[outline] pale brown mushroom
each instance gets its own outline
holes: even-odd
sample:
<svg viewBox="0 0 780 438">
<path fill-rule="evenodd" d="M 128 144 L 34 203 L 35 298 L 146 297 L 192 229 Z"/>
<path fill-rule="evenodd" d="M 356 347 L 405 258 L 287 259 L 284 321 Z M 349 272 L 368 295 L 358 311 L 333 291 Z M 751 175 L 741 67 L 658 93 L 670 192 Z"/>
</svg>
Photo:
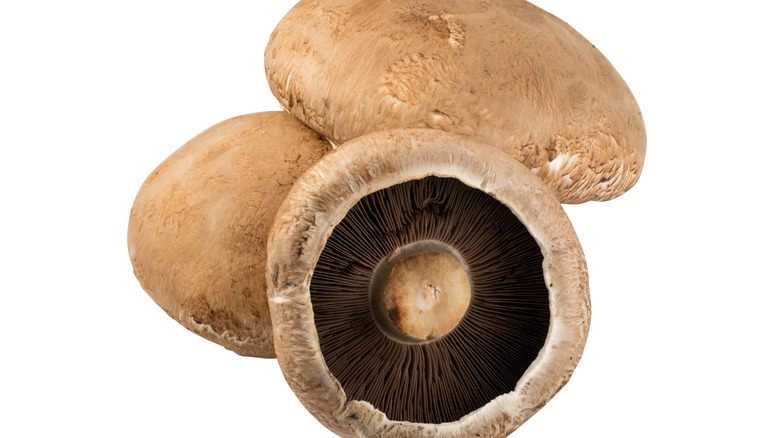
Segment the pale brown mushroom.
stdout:
<svg viewBox="0 0 780 438">
<path fill-rule="evenodd" d="M 580 244 L 562 207 L 544 183 L 518 161 L 499 150 L 458 135 L 427 129 L 373 133 L 345 143 L 301 176 L 278 211 L 268 242 L 268 296 L 278 360 L 286 379 L 306 408 L 331 431 L 343 437 L 506 437 L 543 406 L 567 382 L 581 356 L 589 329 L 590 311 L 587 270 Z"/>
<path fill-rule="evenodd" d="M 473 137 L 502 149 L 526 165 L 551 188 L 561 202 L 570 203 L 613 199 L 632 187 L 641 174 L 646 148 L 646 135 L 641 112 L 629 88 L 606 58 L 590 42 L 561 20 L 523 0 L 437 0 L 422 2 L 415 0 L 303 0 L 296 5 L 276 27 L 265 52 L 266 75 L 272 91 L 286 110 L 337 144 L 373 131 L 397 128 L 433 128 Z"/>
<path fill-rule="evenodd" d="M 174 319 L 193 332 L 241 355 L 264 357 L 274 357 L 271 326 L 265 289 L 266 242 L 267 234 L 278 207 L 299 175 L 332 149 L 330 143 L 285 112 L 271 112 L 245 115 L 224 121 L 206 130 L 172 154 L 144 182 L 132 207 L 128 230 L 128 248 L 135 275 L 150 297 Z"/>
</svg>

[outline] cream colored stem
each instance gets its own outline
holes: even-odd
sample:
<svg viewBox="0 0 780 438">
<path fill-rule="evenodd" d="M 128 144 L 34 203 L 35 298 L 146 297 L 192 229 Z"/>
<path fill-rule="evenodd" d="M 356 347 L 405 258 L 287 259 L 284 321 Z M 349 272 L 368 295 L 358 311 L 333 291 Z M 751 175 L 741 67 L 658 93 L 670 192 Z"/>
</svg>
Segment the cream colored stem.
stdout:
<svg viewBox="0 0 780 438">
<path fill-rule="evenodd" d="M 450 246 L 438 241 L 428 240 L 410 244 L 399 248 L 379 263 L 373 276 L 370 291 L 370 298 L 372 314 L 379 328 L 389 337 L 399 342 L 410 343 L 421 343 L 435 340 L 447 334 L 457 326 L 468 308 L 471 298 L 471 282 L 467 267 L 459 253 Z"/>
</svg>

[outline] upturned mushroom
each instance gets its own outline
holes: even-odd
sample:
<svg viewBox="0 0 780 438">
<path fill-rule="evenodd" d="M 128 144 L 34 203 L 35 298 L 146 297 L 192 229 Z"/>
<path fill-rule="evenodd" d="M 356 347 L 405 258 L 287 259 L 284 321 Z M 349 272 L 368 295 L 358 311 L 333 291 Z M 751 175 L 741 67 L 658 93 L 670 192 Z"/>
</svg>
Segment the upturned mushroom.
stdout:
<svg viewBox="0 0 780 438">
<path fill-rule="evenodd" d="M 432 128 L 469 136 L 502 149 L 532 170 L 565 204 L 615 198 L 634 186 L 642 170 L 646 147 L 646 133 L 640 109 L 627 85 L 606 58 L 591 43 L 560 19 L 523 0 L 437 0 L 422 2 L 415 0 L 304 0 L 298 3 L 275 28 L 265 52 L 266 75 L 272 91 L 285 109 L 336 144 L 373 132 L 396 128 Z"/>
<path fill-rule="evenodd" d="M 343 437 L 505 437 L 538 411 L 569 379 L 582 354 L 591 320 L 586 263 L 578 239 L 561 205 L 542 181 L 515 159 L 497 149 L 454 134 L 426 129 L 373 133 L 345 143 L 302 175 L 280 207 L 269 235 L 267 279 L 277 358 L 288 382 L 307 409 L 330 430 Z"/>
<path fill-rule="evenodd" d="M 274 358 L 272 333 L 265 288 L 266 243 L 268 232 L 277 209 L 299 175 L 332 149 L 329 142 L 283 111 L 245 115 L 224 121 L 208 129 L 180 148 L 155 169 L 142 185 L 131 210 L 128 229 L 128 248 L 135 275 L 150 297 L 174 319 L 193 332 L 241 355 Z"/>
</svg>

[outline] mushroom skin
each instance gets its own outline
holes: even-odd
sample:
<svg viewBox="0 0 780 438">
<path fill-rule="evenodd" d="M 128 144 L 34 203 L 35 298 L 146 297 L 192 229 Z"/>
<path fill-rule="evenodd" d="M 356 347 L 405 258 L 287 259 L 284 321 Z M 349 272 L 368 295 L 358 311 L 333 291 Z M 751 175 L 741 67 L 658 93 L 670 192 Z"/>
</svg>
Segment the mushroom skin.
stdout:
<svg viewBox="0 0 780 438">
<path fill-rule="evenodd" d="M 568 381 L 582 354 L 590 325 L 590 305 L 587 269 L 583 252 L 568 217 L 554 196 L 537 177 L 513 158 L 497 149 L 461 136 L 433 130 L 419 129 L 372 133 L 342 145 L 300 177 L 279 210 L 269 235 L 268 252 L 268 293 L 277 357 L 288 383 L 304 405 L 322 424 L 341 437 L 381 437 L 390 438 L 437 437 L 506 437 L 546 404 Z M 502 395 L 454 422 L 435 424 L 394 421 L 365 401 L 348 399 L 341 385 L 330 372 L 321 352 L 309 290 L 312 274 L 329 236 L 351 207 L 366 195 L 408 180 L 424 178 L 431 175 L 456 178 L 466 185 L 487 193 L 510 208 L 536 240 L 544 256 L 543 268 L 550 299 L 550 326 L 544 347 L 512 391 Z"/>
<path fill-rule="evenodd" d="M 337 145 L 370 132 L 401 128 L 432 128 L 469 136 L 498 147 L 521 162 L 543 180 L 564 204 L 616 198 L 634 186 L 642 170 L 646 147 L 646 134 L 642 114 L 628 86 L 605 57 L 591 43 L 560 19 L 523 0 L 440 0 L 421 2 L 414 0 L 302 0 L 285 16 L 273 33 L 265 52 L 266 76 L 272 91 L 285 109 Z"/>
<path fill-rule="evenodd" d="M 268 232 L 277 209 L 299 175 L 332 149 L 329 142 L 285 112 L 268 112 L 244 115 L 224 121 L 204 131 L 176 151 L 154 170 L 140 188 L 131 210 L 128 229 L 128 249 L 135 276 L 152 299 L 174 319 L 191 331 L 240 355 L 274 358 L 273 339 L 265 286 L 266 242 Z"/>
</svg>

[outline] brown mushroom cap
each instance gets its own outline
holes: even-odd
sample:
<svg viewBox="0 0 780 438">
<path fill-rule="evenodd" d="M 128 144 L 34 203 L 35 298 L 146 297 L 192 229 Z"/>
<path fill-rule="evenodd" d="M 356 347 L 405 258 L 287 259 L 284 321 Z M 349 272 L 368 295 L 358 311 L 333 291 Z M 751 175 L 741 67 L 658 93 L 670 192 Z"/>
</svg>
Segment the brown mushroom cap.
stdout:
<svg viewBox="0 0 780 438">
<path fill-rule="evenodd" d="M 431 128 L 471 136 L 502 149 L 526 165 L 551 188 L 561 202 L 570 203 L 613 199 L 631 188 L 640 176 L 646 149 L 646 135 L 642 115 L 630 90 L 606 58 L 593 45 L 563 21 L 529 3 L 519 0 L 440 0 L 421 2 L 414 0 L 302 0 L 287 14 L 273 33 L 265 53 L 266 75 L 272 91 L 286 110 L 337 144 L 367 133 L 396 128 Z"/>
<path fill-rule="evenodd" d="M 128 230 L 128 248 L 135 275 L 144 289 L 159 306 L 186 328 L 241 355 L 274 358 L 271 326 L 265 290 L 266 239 L 276 210 L 299 175 L 332 149 L 329 142 L 283 111 L 244 115 L 224 121 L 206 130 L 173 153 L 147 178 L 139 191 L 131 211 Z"/>
<path fill-rule="evenodd" d="M 509 155 L 464 137 L 434 130 L 399 130 L 366 135 L 342 145 L 301 176 L 278 211 L 268 242 L 268 294 L 278 361 L 289 384 L 307 409 L 330 430 L 343 437 L 506 437 L 537 411 L 568 381 L 582 354 L 589 326 L 590 307 L 585 259 L 572 226 L 557 199 L 536 176 Z M 381 265 L 419 242 L 413 239 L 423 239 L 418 250 L 408 253 L 440 253 L 425 238 L 452 249 L 469 276 L 472 298 L 462 321 L 453 330 L 434 340 L 406 340 L 384 335 L 379 318 L 372 318 L 372 279 Z M 484 234 L 496 237 L 487 247 L 473 245 L 476 236 Z M 445 295 L 449 286 L 435 278 L 429 281 Z M 512 273 L 501 273 L 493 266 L 509 266 Z M 419 265 L 417 270 L 430 271 L 429 260 Z M 464 208 L 468 215 L 455 216 L 455 212 Z M 476 383 L 458 384 L 474 377 Z"/>
</svg>

